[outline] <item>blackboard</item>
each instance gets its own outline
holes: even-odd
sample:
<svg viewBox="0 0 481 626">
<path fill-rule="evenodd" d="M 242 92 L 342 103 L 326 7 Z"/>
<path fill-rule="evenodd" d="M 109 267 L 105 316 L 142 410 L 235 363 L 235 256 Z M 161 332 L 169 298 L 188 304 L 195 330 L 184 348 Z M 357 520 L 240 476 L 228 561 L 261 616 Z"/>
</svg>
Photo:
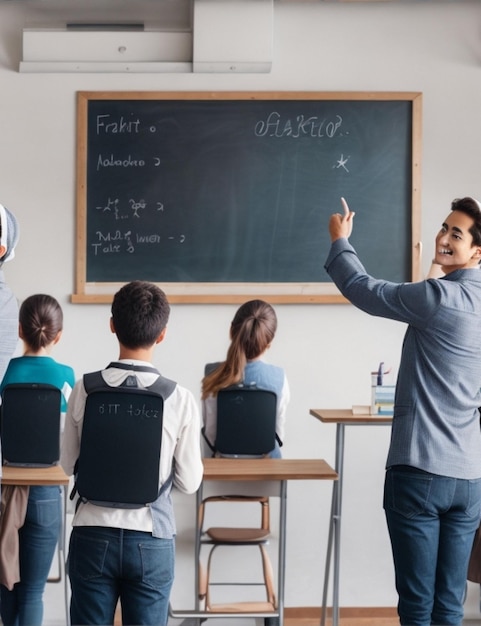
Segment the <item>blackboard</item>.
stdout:
<svg viewBox="0 0 481 626">
<path fill-rule="evenodd" d="M 135 278 L 159 283 L 173 302 L 238 302 L 257 295 L 275 302 L 343 302 L 323 267 L 329 247 L 327 226 L 330 213 L 340 210 L 340 196 L 345 196 L 356 215 L 352 241 L 370 274 L 393 281 L 415 280 L 418 270 L 421 133 L 421 93 L 234 92 L 78 92 L 77 217 L 77 291 L 72 299 L 77 302 L 108 301 L 120 285 Z"/>
</svg>

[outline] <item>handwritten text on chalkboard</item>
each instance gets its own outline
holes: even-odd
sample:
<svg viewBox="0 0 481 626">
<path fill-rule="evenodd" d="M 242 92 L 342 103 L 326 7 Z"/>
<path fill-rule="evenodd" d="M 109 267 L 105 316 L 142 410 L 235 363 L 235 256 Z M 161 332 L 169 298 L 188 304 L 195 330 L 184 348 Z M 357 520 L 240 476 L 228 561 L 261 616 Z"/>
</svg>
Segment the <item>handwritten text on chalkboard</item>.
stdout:
<svg viewBox="0 0 481 626">
<path fill-rule="evenodd" d="M 412 245 L 412 102 L 408 99 L 245 99 L 136 99 L 103 97 L 89 99 L 86 111 L 86 283 L 117 283 L 139 278 L 162 283 L 330 283 L 323 265 L 329 246 L 327 223 L 330 213 L 339 210 L 339 198 L 344 195 L 356 212 L 356 226 L 352 239 L 369 272 L 396 281 L 411 279 Z"/>
</svg>

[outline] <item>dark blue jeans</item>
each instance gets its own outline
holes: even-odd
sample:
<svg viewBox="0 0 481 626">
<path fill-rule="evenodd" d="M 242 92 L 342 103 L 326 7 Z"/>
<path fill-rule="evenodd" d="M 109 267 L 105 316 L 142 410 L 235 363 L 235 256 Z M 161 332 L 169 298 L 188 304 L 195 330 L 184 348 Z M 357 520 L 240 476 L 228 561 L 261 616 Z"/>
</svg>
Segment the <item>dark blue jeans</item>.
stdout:
<svg viewBox="0 0 481 626">
<path fill-rule="evenodd" d="M 59 536 L 61 525 L 61 494 L 59 486 L 39 486 L 30 488 L 25 522 L 19 533 L 20 582 L 10 591 L 4 586 L 0 586 L 0 612 L 4 626 L 41 626 L 43 619 L 43 593 Z"/>
<path fill-rule="evenodd" d="M 167 626 L 169 601 L 174 574 L 175 545 L 173 539 L 162 539 L 154 537 L 149 533 L 114 528 L 77 526 L 72 529 L 68 561 L 68 567 L 72 593 L 70 611 L 72 626 L 103 626 L 113 623 L 117 601 L 121 600 L 122 624 L 128 626 Z"/>
<path fill-rule="evenodd" d="M 401 624 L 405 626 L 460 626 L 463 618 L 463 605 L 468 563 L 475 533 L 480 521 L 481 497 L 481 480 L 463 480 L 435 475 L 405 466 L 394 466 L 386 471 L 384 495 L 384 506 L 392 547 L 396 578 L 396 586 L 399 597 L 398 608 Z"/>
</svg>

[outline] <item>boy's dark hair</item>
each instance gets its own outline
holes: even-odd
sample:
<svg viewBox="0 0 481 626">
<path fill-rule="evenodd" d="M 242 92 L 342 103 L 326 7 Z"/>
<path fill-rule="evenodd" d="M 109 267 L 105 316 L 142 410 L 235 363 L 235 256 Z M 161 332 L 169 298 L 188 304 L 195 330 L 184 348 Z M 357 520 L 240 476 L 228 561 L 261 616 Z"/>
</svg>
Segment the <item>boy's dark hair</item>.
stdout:
<svg viewBox="0 0 481 626">
<path fill-rule="evenodd" d="M 474 222 L 473 226 L 469 230 L 469 231 L 473 238 L 473 245 L 477 246 L 481 246 L 481 208 L 477 201 L 471 197 L 464 197 L 464 198 L 452 200 L 451 209 L 453 211 L 460 211 L 473 218 Z"/>
<path fill-rule="evenodd" d="M 133 281 L 123 286 L 115 295 L 111 309 L 113 325 L 119 342 L 126 347 L 132 349 L 149 347 L 154 344 L 160 334 L 166 326 L 169 318 L 170 308 L 166 295 L 158 286 L 146 281 Z"/>
</svg>

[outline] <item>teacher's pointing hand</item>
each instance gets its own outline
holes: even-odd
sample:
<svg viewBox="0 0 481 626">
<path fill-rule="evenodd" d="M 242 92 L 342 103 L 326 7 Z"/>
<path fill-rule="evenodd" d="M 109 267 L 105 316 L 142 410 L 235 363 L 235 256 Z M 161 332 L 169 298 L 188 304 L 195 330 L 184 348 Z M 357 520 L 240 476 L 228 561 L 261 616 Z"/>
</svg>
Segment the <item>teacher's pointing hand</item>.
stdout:
<svg viewBox="0 0 481 626">
<path fill-rule="evenodd" d="M 345 199 L 341 197 L 341 203 L 343 208 L 344 214 L 336 213 L 331 215 L 329 222 L 329 231 L 332 242 L 340 238 L 349 238 L 351 234 L 353 226 L 353 220 L 355 213 L 350 210 Z"/>
</svg>

